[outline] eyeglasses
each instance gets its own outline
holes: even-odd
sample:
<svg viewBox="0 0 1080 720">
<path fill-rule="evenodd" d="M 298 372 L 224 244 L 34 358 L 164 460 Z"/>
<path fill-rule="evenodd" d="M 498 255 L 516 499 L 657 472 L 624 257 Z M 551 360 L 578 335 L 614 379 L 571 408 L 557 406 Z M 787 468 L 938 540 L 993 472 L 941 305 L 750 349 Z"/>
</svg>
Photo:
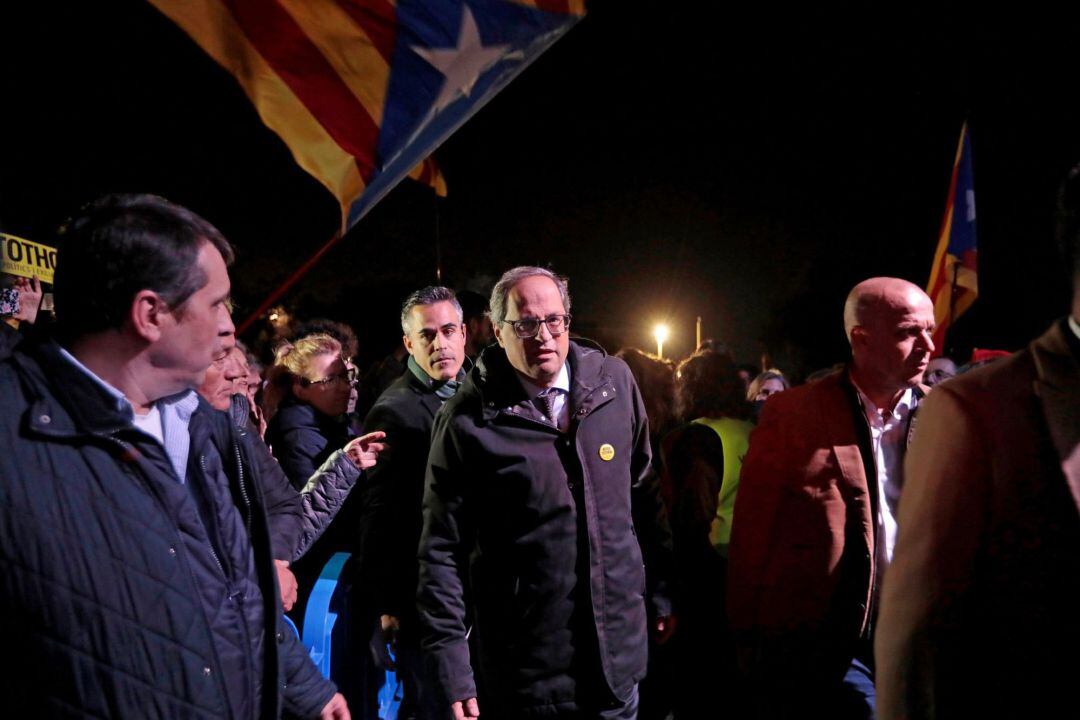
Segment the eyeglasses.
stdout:
<svg viewBox="0 0 1080 720">
<path fill-rule="evenodd" d="M 542 319 L 536 318 L 524 318 L 516 320 L 505 319 L 503 322 L 510 324 L 518 337 L 524 339 L 535 338 L 538 334 L 542 323 L 547 326 L 551 336 L 559 336 L 570 328 L 571 314 L 557 314 L 548 316 Z"/>
<path fill-rule="evenodd" d="M 357 372 L 355 368 L 350 368 L 342 373 L 338 373 L 319 380 L 310 380 L 306 378 L 301 378 L 301 384 L 305 386 L 330 384 L 337 383 L 345 383 L 351 386 L 356 384 L 356 374 Z"/>
</svg>

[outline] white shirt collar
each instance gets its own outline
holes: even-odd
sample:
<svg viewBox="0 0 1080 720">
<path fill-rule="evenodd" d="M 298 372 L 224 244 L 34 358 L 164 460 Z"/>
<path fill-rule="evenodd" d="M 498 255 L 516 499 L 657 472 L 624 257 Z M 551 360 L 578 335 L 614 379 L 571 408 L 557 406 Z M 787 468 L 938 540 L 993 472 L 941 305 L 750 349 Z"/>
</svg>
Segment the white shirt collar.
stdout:
<svg viewBox="0 0 1080 720">
<path fill-rule="evenodd" d="M 551 387 L 558 389 L 569 395 L 570 388 L 570 379 L 568 367 L 568 363 L 564 362 L 555 382 Z M 547 389 L 532 382 L 519 373 L 515 373 L 526 393 L 529 399 L 536 398 Z"/>
<path fill-rule="evenodd" d="M 61 355 L 92 380 L 110 396 L 116 400 L 118 410 L 125 415 L 130 411 L 134 416 L 134 408 L 123 393 L 96 374 L 81 362 L 65 348 L 59 347 Z M 181 421 L 185 423 L 189 421 L 199 402 L 197 392 L 188 388 L 173 395 L 155 401 L 154 405 L 162 404 L 175 412 Z"/>
<path fill-rule="evenodd" d="M 1076 337 L 1080 340 L 1080 323 L 1074 318 L 1070 315 L 1068 318 L 1068 323 L 1070 328 Z"/>
<path fill-rule="evenodd" d="M 882 412 L 859 387 L 852 379 L 852 381 L 857 391 L 867 419 L 872 424 L 881 424 L 883 421 Z M 910 410 L 914 399 L 914 392 L 913 388 L 909 387 L 902 394 L 890 413 L 893 418 L 899 419 L 905 417 Z"/>
</svg>

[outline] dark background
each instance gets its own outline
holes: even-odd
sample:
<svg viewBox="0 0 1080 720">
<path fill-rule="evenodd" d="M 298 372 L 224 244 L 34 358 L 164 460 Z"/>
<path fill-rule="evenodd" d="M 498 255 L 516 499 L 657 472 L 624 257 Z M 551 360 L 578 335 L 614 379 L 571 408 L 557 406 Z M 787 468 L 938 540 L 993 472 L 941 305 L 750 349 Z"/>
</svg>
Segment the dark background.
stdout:
<svg viewBox="0 0 1080 720">
<path fill-rule="evenodd" d="M 1076 100 L 1076 23 L 1055 11 L 970 3 L 836 4 L 829 9 L 773 3 L 731 9 L 712 2 L 595 1 L 588 17 L 451 138 L 436 154 L 449 183 L 449 197 L 437 200 L 429 189 L 407 181 L 390 195 L 283 300 L 300 317 L 322 314 L 349 321 L 360 333 L 363 363 L 380 357 L 400 341 L 396 310 L 406 293 L 435 279 L 437 240 L 446 284 L 487 291 L 502 270 L 519 263 L 546 264 L 571 277 L 576 331 L 600 339 L 611 351 L 628 344 L 655 350 L 650 327 L 665 318 L 674 329 L 664 353 L 679 357 L 692 351 L 695 316 L 702 315 L 705 335 L 725 340 L 747 361 L 766 346 L 783 369 L 800 374 L 844 358 L 841 303 L 855 281 L 880 273 L 927 282 L 961 122 L 968 117 L 973 136 L 981 296 L 952 332 L 949 345 L 965 357 L 972 346 L 1016 349 L 1067 308 L 1067 286 L 1053 247 L 1053 213 L 1056 185 L 1080 155 L 1080 108 Z M 239 250 L 233 276 L 238 321 L 334 232 L 338 216 L 335 199 L 294 164 L 284 144 L 263 125 L 233 79 L 149 4 L 127 0 L 107 3 L 6 4 L 0 85 L 0 230 L 47 243 L 57 224 L 80 204 L 106 191 L 154 191 L 195 210 L 219 226 Z"/>
</svg>

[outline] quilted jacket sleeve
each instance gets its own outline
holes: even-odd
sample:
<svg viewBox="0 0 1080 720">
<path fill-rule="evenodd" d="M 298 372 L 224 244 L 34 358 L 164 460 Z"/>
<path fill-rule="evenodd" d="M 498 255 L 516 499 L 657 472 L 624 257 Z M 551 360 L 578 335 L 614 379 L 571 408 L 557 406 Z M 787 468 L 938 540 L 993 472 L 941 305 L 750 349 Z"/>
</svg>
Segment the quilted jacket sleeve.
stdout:
<svg viewBox="0 0 1080 720">
<path fill-rule="evenodd" d="M 290 713 L 302 718 L 318 718 L 321 711 L 337 691 L 336 686 L 329 680 L 324 678 L 310 658 L 306 650 L 292 630 L 279 617 L 278 626 L 284 679 L 283 688 L 283 707 Z"/>
<path fill-rule="evenodd" d="M 331 523 L 360 477 L 362 473 L 341 449 L 335 451 L 311 477 L 300 494 L 301 507 L 299 539 L 293 549 L 292 560 L 297 561 L 321 535 Z"/>
</svg>

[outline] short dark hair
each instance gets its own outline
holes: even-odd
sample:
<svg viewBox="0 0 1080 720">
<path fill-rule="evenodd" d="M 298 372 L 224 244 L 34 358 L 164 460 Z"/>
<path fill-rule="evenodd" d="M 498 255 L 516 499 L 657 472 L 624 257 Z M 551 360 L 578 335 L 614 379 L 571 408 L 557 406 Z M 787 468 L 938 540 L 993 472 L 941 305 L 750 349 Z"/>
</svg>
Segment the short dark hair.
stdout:
<svg viewBox="0 0 1080 720">
<path fill-rule="evenodd" d="M 464 322 L 462 308 L 453 290 L 442 286 L 427 286 L 410 294 L 403 303 L 401 311 L 401 324 L 403 332 L 407 335 L 411 332 L 409 324 L 411 310 L 417 306 L 430 305 L 440 302 L 450 302 L 455 308 L 459 318 L 459 322 Z"/>
<path fill-rule="evenodd" d="M 310 335 L 321 334 L 328 335 L 337 340 L 342 347 L 342 353 L 345 359 L 354 360 L 359 352 L 359 343 L 356 333 L 348 324 L 325 318 L 315 318 L 300 324 L 293 334 L 294 338 L 302 338 Z"/>
<path fill-rule="evenodd" d="M 485 319 L 489 309 L 488 298 L 476 292 L 469 290 L 461 290 L 456 293 L 457 299 L 462 309 L 463 315 L 463 322 L 467 322 L 473 319 Z"/>
<path fill-rule="evenodd" d="M 695 350 L 695 353 L 710 351 L 724 355 L 730 358 L 734 358 L 734 353 L 727 344 L 720 340 L 712 338 L 705 338 Z"/>
<path fill-rule="evenodd" d="M 633 347 L 620 349 L 615 355 L 627 364 L 636 382 L 645 405 L 649 422 L 650 434 L 654 436 L 661 436 L 671 429 L 674 420 L 675 388 L 675 368 L 673 362 Z"/>
<path fill-rule="evenodd" d="M 227 265 L 232 263 L 234 256 L 231 246 L 214 226 L 190 210 L 153 195 L 114 194 L 105 196 L 85 206 L 59 230 L 58 257 L 54 286 L 55 305 L 59 330 L 70 339 L 122 327 L 134 297 L 140 291 L 148 289 L 158 293 L 171 308 L 178 308 L 209 280 L 196 262 L 202 244 L 208 242 L 219 251 Z"/>
<path fill-rule="evenodd" d="M 1074 293 L 1080 274 L 1080 164 L 1070 170 L 1060 188 L 1058 193 L 1056 235 L 1064 266 L 1069 274 L 1069 280 L 1073 285 Z"/>
<path fill-rule="evenodd" d="M 746 399 L 746 387 L 738 375 L 738 367 L 727 354 L 707 350 L 695 354 L 680 363 L 677 372 L 677 398 L 678 414 L 682 420 L 689 421 L 702 417 L 729 417 L 737 419 L 745 419 L 749 416 L 750 406 Z"/>
</svg>

